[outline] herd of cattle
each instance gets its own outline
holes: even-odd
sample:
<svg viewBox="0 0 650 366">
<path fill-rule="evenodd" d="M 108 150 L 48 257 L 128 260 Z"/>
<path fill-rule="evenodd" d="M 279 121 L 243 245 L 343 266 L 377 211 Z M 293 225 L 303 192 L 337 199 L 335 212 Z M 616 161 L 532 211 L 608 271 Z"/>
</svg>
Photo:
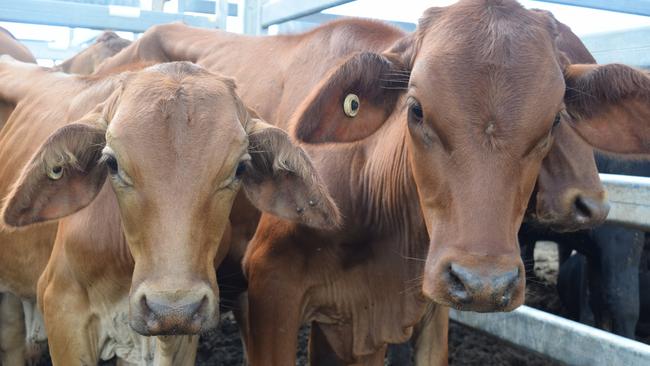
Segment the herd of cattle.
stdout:
<svg viewBox="0 0 650 366">
<path fill-rule="evenodd" d="M 38 67 L 28 50 L 5 31 L 0 40 L 0 64 L 0 195 L 3 199 L 0 230 L 0 364 L 25 365 L 46 338 L 55 365 L 91 365 L 117 357 L 122 364 L 194 365 L 199 334 L 217 326 L 221 311 L 232 310 L 239 324 L 249 365 L 294 365 L 299 326 L 311 322 L 310 365 L 350 364 L 383 365 L 387 345 L 413 341 L 416 365 L 447 364 L 448 309 L 507 312 L 522 304 L 535 240 L 552 239 L 564 247 L 558 289 L 574 317 L 632 338 L 639 317 L 650 316 L 648 294 L 638 289 L 650 286 L 644 233 L 608 225 L 584 232 L 603 223 L 609 208 L 594 157 L 594 148 L 603 151 L 598 168 L 611 173 L 650 175 L 647 158 L 650 153 L 650 74 L 621 64 L 599 65 L 572 31 L 546 11 L 524 9 L 515 0 L 462 0 L 452 6 L 427 9 L 412 34 L 378 21 L 342 19 L 298 35 L 253 37 L 174 24 L 154 26 L 133 44 L 108 31 L 86 50 L 55 68 Z M 570 255 L 573 248 L 587 256 Z"/>
</svg>

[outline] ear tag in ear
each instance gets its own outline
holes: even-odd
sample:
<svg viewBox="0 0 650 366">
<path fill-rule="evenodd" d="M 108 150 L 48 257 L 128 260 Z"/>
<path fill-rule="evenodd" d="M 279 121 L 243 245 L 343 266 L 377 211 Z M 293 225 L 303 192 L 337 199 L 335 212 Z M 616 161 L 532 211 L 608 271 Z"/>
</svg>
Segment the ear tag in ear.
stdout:
<svg viewBox="0 0 650 366">
<path fill-rule="evenodd" d="M 345 114 L 349 117 L 355 117 L 358 113 L 360 106 L 359 97 L 355 94 L 348 94 L 345 99 L 343 105 Z"/>
<path fill-rule="evenodd" d="M 46 173 L 49 179 L 54 180 L 59 180 L 63 175 L 63 167 L 61 166 L 55 166 L 48 168 L 48 169 Z"/>
</svg>

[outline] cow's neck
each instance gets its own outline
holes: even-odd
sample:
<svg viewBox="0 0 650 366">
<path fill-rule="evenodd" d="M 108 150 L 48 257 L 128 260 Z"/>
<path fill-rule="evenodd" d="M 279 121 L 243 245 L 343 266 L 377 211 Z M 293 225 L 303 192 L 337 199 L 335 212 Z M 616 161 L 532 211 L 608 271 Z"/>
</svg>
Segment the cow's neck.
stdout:
<svg viewBox="0 0 650 366">
<path fill-rule="evenodd" d="M 415 184 L 409 161 L 409 153 L 406 141 L 408 133 L 406 123 L 402 120 L 393 120 L 371 138 L 366 147 L 367 160 L 363 170 L 359 176 L 357 201 L 361 207 L 368 210 L 366 215 L 360 216 L 364 228 L 383 235 L 390 235 L 399 239 L 400 247 L 418 246 L 417 250 L 428 242 L 426 231 L 419 203 Z"/>
</svg>

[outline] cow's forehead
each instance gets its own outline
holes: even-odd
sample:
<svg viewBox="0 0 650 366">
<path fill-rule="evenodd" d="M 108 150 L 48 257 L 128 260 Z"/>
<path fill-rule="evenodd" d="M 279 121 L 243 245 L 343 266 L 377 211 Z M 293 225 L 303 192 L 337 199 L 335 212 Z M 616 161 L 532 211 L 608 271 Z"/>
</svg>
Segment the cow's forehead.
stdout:
<svg viewBox="0 0 650 366">
<path fill-rule="evenodd" d="M 475 122 L 514 122 L 518 124 L 539 122 L 539 117 L 547 120 L 560 109 L 564 92 L 564 81 L 554 41 L 554 34 L 545 15 L 528 11 L 512 1 L 497 2 L 505 5 L 497 11 L 490 8 L 492 1 L 473 2 L 472 6 L 452 7 L 427 15 L 435 19 L 421 22 L 422 28 L 418 30 L 419 49 L 413 61 L 410 83 L 411 94 L 421 102 L 425 110 L 447 120 L 471 120 Z"/>
<path fill-rule="evenodd" d="M 107 133 L 107 145 L 113 149 L 123 163 L 134 169 L 142 169 L 178 166 L 184 170 L 190 170 L 197 165 L 210 166 L 218 170 L 223 166 L 229 166 L 237 162 L 246 151 L 248 145 L 246 133 L 240 120 L 241 115 L 235 95 L 225 87 L 217 88 L 206 88 L 199 84 L 189 82 L 171 83 L 168 79 L 161 82 L 149 83 L 146 88 L 133 83 L 127 85 L 119 101 L 109 125 Z"/>
<path fill-rule="evenodd" d="M 555 57 L 555 39 L 557 35 L 555 20 L 545 13 L 527 10 L 515 1 L 486 1 L 462 1 L 446 8 L 429 9 L 421 19 L 416 34 L 416 38 L 420 48 L 420 55 L 434 52 L 439 55 L 446 54 L 475 61 L 479 60 L 496 64 L 503 64 L 521 62 L 521 58 L 530 58 L 532 62 L 536 58 Z"/>
</svg>

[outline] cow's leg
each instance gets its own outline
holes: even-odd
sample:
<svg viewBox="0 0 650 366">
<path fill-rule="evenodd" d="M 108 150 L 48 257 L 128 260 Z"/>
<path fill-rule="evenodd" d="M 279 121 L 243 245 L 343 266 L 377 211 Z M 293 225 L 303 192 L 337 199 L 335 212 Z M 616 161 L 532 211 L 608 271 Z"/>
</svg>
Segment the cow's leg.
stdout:
<svg viewBox="0 0 650 366">
<path fill-rule="evenodd" d="M 351 364 L 350 366 L 384 366 L 387 345 L 384 345 L 381 349 L 374 353 L 370 355 L 365 356 L 360 359 L 359 362 Z"/>
<path fill-rule="evenodd" d="M 285 271 L 290 270 L 287 266 L 269 266 L 260 262 L 247 264 L 249 284 L 248 294 L 249 320 L 249 331 L 247 345 L 247 356 L 250 366 L 279 366 L 294 365 L 296 361 L 297 338 L 301 320 L 301 308 L 304 291 L 296 282 L 302 278 L 285 275 Z"/>
<path fill-rule="evenodd" d="M 390 344 L 388 347 L 387 354 L 388 366 L 413 366 L 413 354 L 414 352 L 412 340 L 410 340 L 405 342 L 397 344 Z"/>
<path fill-rule="evenodd" d="M 537 236 L 534 230 L 531 226 L 525 224 L 521 226 L 521 227 L 518 233 L 518 238 L 520 245 L 521 256 L 523 261 L 526 275 L 527 278 L 532 278 L 535 276 L 534 271 L 534 252 Z"/>
<path fill-rule="evenodd" d="M 449 320 L 449 308 L 431 303 L 428 308 L 423 318 L 414 330 L 415 342 L 415 366 L 421 366 L 448 365 L 448 342 Z"/>
<path fill-rule="evenodd" d="M 17 297 L 10 293 L 2 293 L 0 296 L 0 365 L 9 366 L 25 366 L 25 324 L 23 318 L 23 310 L 21 301 Z"/>
<path fill-rule="evenodd" d="M 241 294 L 240 294 L 236 302 L 237 303 L 233 310 L 233 313 L 239 329 L 242 342 L 244 357 L 243 361 L 242 366 L 248 366 L 249 364 L 247 357 L 247 344 L 250 331 L 250 326 L 248 316 L 248 293 L 246 292 Z"/>
<path fill-rule="evenodd" d="M 25 356 L 29 363 L 37 364 L 45 351 L 47 339 L 47 335 L 45 329 L 43 317 L 35 302 L 30 300 L 23 300 L 22 303 L 24 315 L 26 334 L 26 349 Z"/>
<path fill-rule="evenodd" d="M 191 366 L 195 364 L 199 335 L 185 335 L 183 336 L 162 336 L 156 337 L 156 351 L 154 357 L 154 365 L 159 366 Z"/>
<path fill-rule="evenodd" d="M 594 230 L 594 236 L 600 252 L 600 262 L 602 290 L 602 297 L 600 303 L 604 306 L 602 318 L 607 319 L 613 333 L 634 339 L 636 326 L 639 316 L 639 263 L 644 244 L 644 232 L 611 225 L 605 225 Z"/>
<path fill-rule="evenodd" d="M 98 318 L 91 313 L 86 292 L 72 280 L 62 280 L 63 285 L 58 284 L 56 276 L 50 283 L 45 284 L 43 275 L 39 283 L 39 293 L 42 302 L 43 314 L 48 335 L 48 343 L 52 361 L 56 365 L 95 365 L 99 362 L 98 337 Z"/>
</svg>

